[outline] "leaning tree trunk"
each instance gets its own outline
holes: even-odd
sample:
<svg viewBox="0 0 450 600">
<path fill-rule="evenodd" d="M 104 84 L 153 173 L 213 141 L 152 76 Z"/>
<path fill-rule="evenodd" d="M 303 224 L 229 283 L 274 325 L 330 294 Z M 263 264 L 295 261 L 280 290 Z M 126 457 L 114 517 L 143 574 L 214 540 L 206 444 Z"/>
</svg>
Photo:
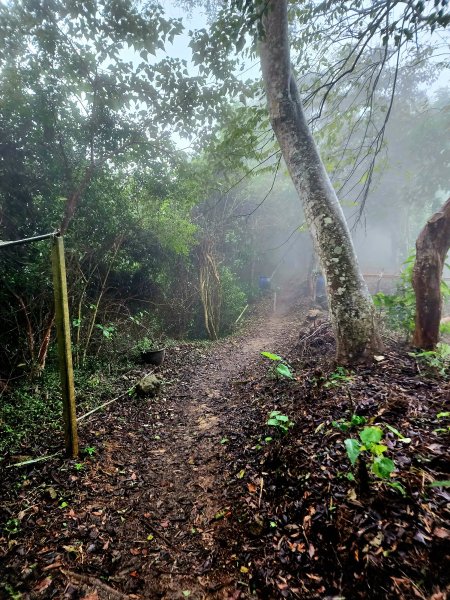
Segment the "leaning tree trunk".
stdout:
<svg viewBox="0 0 450 600">
<path fill-rule="evenodd" d="M 294 77 L 291 71 L 288 33 L 287 0 L 270 0 L 264 22 L 265 36 L 261 44 L 261 62 L 271 122 L 292 179 L 302 201 L 306 220 L 310 229 L 323 271 L 326 276 L 331 317 L 336 337 L 338 361 L 345 363 L 354 362 L 380 348 L 381 344 L 374 322 L 374 307 L 365 282 L 360 271 L 350 234 L 343 212 L 320 157 L 306 120 Z"/>
<path fill-rule="evenodd" d="M 210 340 L 217 340 L 219 336 L 221 303 L 222 302 L 221 283 L 212 241 L 207 239 L 201 244 L 199 254 L 200 269 L 199 280 L 200 296 L 204 312 L 204 324 Z"/>
<path fill-rule="evenodd" d="M 416 242 L 416 259 L 413 272 L 413 286 L 416 297 L 416 311 L 415 330 L 413 340 L 413 345 L 426 350 L 434 348 L 439 340 L 439 329 L 442 307 L 442 297 L 440 287 L 445 259 L 450 246 L 450 197 L 437 213 L 433 215 L 422 230 Z"/>
</svg>

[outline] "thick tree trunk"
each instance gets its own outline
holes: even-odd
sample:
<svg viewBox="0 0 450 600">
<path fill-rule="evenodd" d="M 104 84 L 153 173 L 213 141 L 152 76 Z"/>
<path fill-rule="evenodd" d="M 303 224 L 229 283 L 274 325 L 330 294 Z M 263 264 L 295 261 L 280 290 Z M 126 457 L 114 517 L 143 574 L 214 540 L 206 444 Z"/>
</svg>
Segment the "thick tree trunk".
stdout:
<svg viewBox="0 0 450 600">
<path fill-rule="evenodd" d="M 432 216 L 422 230 L 416 242 L 416 260 L 413 272 L 413 285 L 416 297 L 416 318 L 413 345 L 426 350 L 434 348 L 439 340 L 439 329 L 442 307 L 442 298 L 440 286 L 445 259 L 450 246 L 450 197 L 439 211 Z"/>
<path fill-rule="evenodd" d="M 343 212 L 320 157 L 306 120 L 296 84 L 291 72 L 288 32 L 287 0 L 270 0 L 264 21 L 265 37 L 261 44 L 261 62 L 272 126 L 280 145 L 283 156 L 295 186 L 303 203 L 305 215 L 327 283 L 330 311 L 337 342 L 337 358 L 339 362 L 346 363 L 357 361 L 381 347 L 381 342 L 375 327 L 373 304 L 359 267 L 348 227 Z"/>
</svg>

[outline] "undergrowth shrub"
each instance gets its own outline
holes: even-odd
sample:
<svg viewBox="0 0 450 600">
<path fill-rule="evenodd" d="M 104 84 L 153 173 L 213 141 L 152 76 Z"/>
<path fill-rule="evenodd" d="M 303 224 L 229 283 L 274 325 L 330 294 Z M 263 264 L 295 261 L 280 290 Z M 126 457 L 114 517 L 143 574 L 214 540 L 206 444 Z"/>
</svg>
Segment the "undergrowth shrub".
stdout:
<svg viewBox="0 0 450 600">
<path fill-rule="evenodd" d="M 373 296 L 374 304 L 382 313 L 386 320 L 388 327 L 393 330 L 402 331 L 408 340 L 414 330 L 415 324 L 416 301 L 415 294 L 412 283 L 413 271 L 415 260 L 415 253 L 412 253 L 404 263 L 404 268 L 401 274 L 400 280 L 394 294 L 387 294 L 379 292 Z M 444 303 L 450 296 L 450 289 L 446 282 L 442 279 L 441 284 L 441 292 Z M 443 323 L 440 327 L 441 334 L 450 334 L 450 323 Z"/>
<path fill-rule="evenodd" d="M 49 432 L 63 431 L 63 419 L 60 376 L 55 348 L 52 347 L 46 368 L 38 379 L 31 381 L 25 377 L 10 388 L 4 391 L 0 398 L 0 457 L 4 455 L 31 451 L 33 453 L 40 441 L 49 439 Z M 83 366 L 74 370 L 74 381 L 78 416 L 88 411 L 123 390 L 123 382 L 119 376 L 128 370 L 131 364 L 126 360 L 108 361 L 108 358 L 97 359 L 89 355 Z M 61 446 L 63 437 L 61 432 Z"/>
<path fill-rule="evenodd" d="M 25 385 L 16 389 L 6 397 L 2 398 L 0 402 L 0 455 L 18 452 L 22 447 L 26 447 L 30 437 L 38 431 L 62 429 L 62 404 L 60 395 L 43 393 L 38 389 Z"/>
<path fill-rule="evenodd" d="M 220 270 L 221 286 L 222 295 L 221 314 L 220 335 L 226 335 L 232 332 L 235 322 L 239 315 L 245 307 L 247 303 L 247 298 L 246 294 L 240 286 L 236 277 L 228 267 L 223 266 Z"/>
<path fill-rule="evenodd" d="M 411 254 L 405 262 L 401 277 L 394 294 L 387 294 L 380 292 L 374 295 L 373 299 L 375 305 L 383 315 L 389 328 L 403 332 L 408 338 L 414 329 L 415 311 L 415 294 L 412 285 L 412 275 L 415 259 L 415 255 Z"/>
<path fill-rule="evenodd" d="M 435 350 L 412 352 L 408 354 L 415 358 L 422 366 L 426 372 L 428 374 L 432 376 L 438 375 L 447 379 L 450 373 L 450 345 L 441 342 L 436 345 Z"/>
</svg>

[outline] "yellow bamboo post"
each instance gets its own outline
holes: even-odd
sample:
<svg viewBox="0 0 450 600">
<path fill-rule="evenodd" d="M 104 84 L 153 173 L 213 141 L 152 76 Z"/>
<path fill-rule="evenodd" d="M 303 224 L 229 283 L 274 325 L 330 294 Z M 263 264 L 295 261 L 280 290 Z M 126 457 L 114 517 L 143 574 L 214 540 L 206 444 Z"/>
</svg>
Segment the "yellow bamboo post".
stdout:
<svg viewBox="0 0 450 600">
<path fill-rule="evenodd" d="M 53 241 L 52 254 L 52 265 L 54 286 L 55 316 L 57 332 L 58 350 L 62 393 L 66 451 L 69 456 L 74 457 L 78 456 L 78 442 L 74 383 L 70 331 L 68 300 L 63 237 L 55 236 Z"/>
</svg>

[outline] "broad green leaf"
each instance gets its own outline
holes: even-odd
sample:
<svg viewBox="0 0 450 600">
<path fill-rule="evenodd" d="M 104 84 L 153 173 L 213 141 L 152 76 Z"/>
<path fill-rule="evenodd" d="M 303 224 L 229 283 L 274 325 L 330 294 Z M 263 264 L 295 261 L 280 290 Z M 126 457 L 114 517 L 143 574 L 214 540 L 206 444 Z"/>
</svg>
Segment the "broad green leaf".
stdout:
<svg viewBox="0 0 450 600">
<path fill-rule="evenodd" d="M 371 427 L 366 427 L 361 431 L 359 435 L 364 445 L 369 446 L 379 443 L 383 435 L 382 429 L 376 425 Z"/>
<path fill-rule="evenodd" d="M 390 474 L 395 470 L 395 466 L 394 462 L 390 459 L 386 457 L 376 457 L 373 462 L 372 467 L 372 472 L 379 477 L 384 478 L 389 478 Z"/>
<path fill-rule="evenodd" d="M 274 426 L 278 426 L 279 424 L 279 423 L 276 418 L 271 418 L 273 419 L 267 419 L 269 420 L 265 423 L 268 425 Z"/>
<path fill-rule="evenodd" d="M 288 378 L 293 379 L 293 376 L 289 368 L 284 364 L 279 364 L 276 369 L 277 373 L 278 373 L 284 377 Z"/>
<path fill-rule="evenodd" d="M 441 412 L 437 414 L 437 418 L 439 419 L 441 418 L 445 418 L 450 417 L 450 412 Z"/>
<path fill-rule="evenodd" d="M 262 352 L 261 353 L 262 356 L 274 361 L 279 361 L 283 360 L 282 357 L 279 356 L 275 354 L 268 352 L 264 352 L 266 351 Z"/>
<path fill-rule="evenodd" d="M 348 457 L 352 465 L 354 465 L 361 451 L 361 445 L 358 440 L 351 438 L 347 438 L 344 442 Z"/>
<path fill-rule="evenodd" d="M 373 444 L 370 448 L 371 453 L 376 456 L 380 456 L 389 448 L 385 445 L 381 444 Z"/>
<path fill-rule="evenodd" d="M 444 480 L 440 481 L 434 481 L 428 485 L 431 487 L 450 487 L 450 480 Z"/>
</svg>

